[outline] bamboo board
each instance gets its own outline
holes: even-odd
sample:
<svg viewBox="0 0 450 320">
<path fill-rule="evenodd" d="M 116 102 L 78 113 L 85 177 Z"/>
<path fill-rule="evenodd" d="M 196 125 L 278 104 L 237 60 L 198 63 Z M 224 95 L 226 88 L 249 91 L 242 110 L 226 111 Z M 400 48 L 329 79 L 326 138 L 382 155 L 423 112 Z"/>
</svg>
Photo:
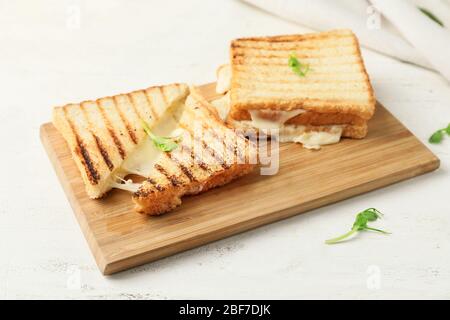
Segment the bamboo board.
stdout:
<svg viewBox="0 0 450 320">
<path fill-rule="evenodd" d="M 223 187 L 211 190 L 203 194 L 184 198 L 182 206 L 174 211 L 159 217 L 147 217 L 134 212 L 130 194 L 120 190 L 114 190 L 102 200 L 92 200 L 87 197 L 81 177 L 63 138 L 51 123 L 41 125 L 41 139 L 63 187 L 102 274 L 111 274 L 226 237 L 253 228 L 366 192 L 437 169 L 440 161 L 406 128 L 382 106 L 378 104 L 376 114 L 369 124 L 369 135 L 363 140 L 344 140 L 338 144 L 324 147 L 320 151 L 305 150 L 298 144 L 280 144 L 280 170 L 275 176 L 261 176 L 258 170 Z M 202 93 L 211 100 L 215 96 L 213 84 L 201 86 Z"/>
</svg>

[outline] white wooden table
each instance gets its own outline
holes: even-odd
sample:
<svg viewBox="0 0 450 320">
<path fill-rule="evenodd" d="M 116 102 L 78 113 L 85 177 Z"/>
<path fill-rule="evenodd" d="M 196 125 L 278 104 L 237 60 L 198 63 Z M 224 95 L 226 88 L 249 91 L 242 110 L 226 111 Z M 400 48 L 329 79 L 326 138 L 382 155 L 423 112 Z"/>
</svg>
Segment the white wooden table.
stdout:
<svg viewBox="0 0 450 320">
<path fill-rule="evenodd" d="M 439 145 L 429 147 L 441 158 L 442 163 L 439 171 L 267 226 L 109 277 L 100 274 L 39 140 L 39 125 L 50 120 L 51 106 L 138 89 L 149 85 L 185 81 L 199 84 L 214 81 L 216 66 L 227 61 L 229 40 L 235 37 L 303 32 L 308 30 L 281 20 L 237 1 L 162 1 L 76 0 L 54 1 L 12 1 L 0 0 L 0 77 L 1 99 L 0 125 L 2 181 L 0 185 L 0 298 L 132 298 L 155 299 L 186 298 L 358 298 L 450 298 L 450 181 L 449 177 L 450 139 Z M 425 143 L 431 132 L 450 123 L 450 86 L 437 74 L 364 50 L 364 57 L 379 100 Z M 385 213 L 385 219 L 375 225 L 393 232 L 391 236 L 363 233 L 355 240 L 336 246 L 326 246 L 322 241 L 349 229 L 358 210 L 374 206 Z"/>
</svg>

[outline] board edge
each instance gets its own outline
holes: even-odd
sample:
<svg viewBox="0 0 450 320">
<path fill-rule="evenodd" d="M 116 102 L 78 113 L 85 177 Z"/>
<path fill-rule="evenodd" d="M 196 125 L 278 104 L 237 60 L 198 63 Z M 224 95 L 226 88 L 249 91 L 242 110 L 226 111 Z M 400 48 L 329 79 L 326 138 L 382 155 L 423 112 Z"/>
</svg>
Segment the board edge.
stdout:
<svg viewBox="0 0 450 320">
<path fill-rule="evenodd" d="M 62 187 L 68 201 L 75 215 L 81 230 L 88 245 L 89 246 L 95 261 L 100 271 L 101 271 L 103 275 L 108 264 L 108 262 L 103 253 L 94 236 L 90 230 L 89 231 L 88 222 L 83 217 L 83 210 L 77 205 L 73 191 L 66 181 L 68 180 L 62 167 L 56 160 L 57 156 L 50 140 L 50 136 L 47 129 L 52 125 L 56 131 L 57 130 L 51 122 L 48 122 L 41 125 L 39 130 L 40 132 L 40 139 L 51 163 L 54 171 Z"/>
</svg>

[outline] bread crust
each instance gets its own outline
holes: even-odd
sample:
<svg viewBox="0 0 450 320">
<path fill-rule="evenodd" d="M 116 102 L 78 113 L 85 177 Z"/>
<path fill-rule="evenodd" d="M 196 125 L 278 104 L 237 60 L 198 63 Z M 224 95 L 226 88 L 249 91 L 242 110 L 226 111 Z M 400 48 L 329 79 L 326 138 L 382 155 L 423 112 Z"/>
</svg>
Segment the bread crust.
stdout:
<svg viewBox="0 0 450 320">
<path fill-rule="evenodd" d="M 179 206 L 182 202 L 181 198 L 186 195 L 196 195 L 226 184 L 236 179 L 253 171 L 255 165 L 246 164 L 240 165 L 234 164 L 233 166 L 226 170 L 214 173 L 205 180 L 200 183 L 198 182 L 190 184 L 191 185 L 171 189 L 167 189 L 160 191 L 157 190 L 149 193 L 139 192 L 133 195 L 133 200 L 135 204 L 135 210 L 140 213 L 154 216 L 163 214 Z"/>
</svg>

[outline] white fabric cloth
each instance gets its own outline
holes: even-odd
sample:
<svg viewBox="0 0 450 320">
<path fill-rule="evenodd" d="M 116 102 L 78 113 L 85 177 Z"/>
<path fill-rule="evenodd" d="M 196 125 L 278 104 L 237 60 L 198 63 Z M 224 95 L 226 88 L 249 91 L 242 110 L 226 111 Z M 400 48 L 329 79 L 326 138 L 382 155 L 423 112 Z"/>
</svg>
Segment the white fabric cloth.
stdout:
<svg viewBox="0 0 450 320">
<path fill-rule="evenodd" d="M 450 35 L 449 30 L 441 26 L 427 17 L 417 9 L 416 5 L 409 1 L 405 0 L 370 0 L 397 28 L 401 33 L 417 50 L 421 55 L 427 59 L 429 63 L 450 82 Z M 439 13 L 444 11 L 440 11 L 432 14 L 439 16 Z M 443 18 L 439 17 L 440 20 Z"/>
<path fill-rule="evenodd" d="M 341 28 L 348 28 L 353 30 L 363 46 L 386 55 L 427 68 L 436 70 L 450 81 L 450 3 L 446 0 L 311 0 L 243 0 L 268 12 L 315 30 L 320 31 Z M 418 6 L 424 7 L 435 14 L 444 24 L 443 28 L 419 11 Z"/>
</svg>

